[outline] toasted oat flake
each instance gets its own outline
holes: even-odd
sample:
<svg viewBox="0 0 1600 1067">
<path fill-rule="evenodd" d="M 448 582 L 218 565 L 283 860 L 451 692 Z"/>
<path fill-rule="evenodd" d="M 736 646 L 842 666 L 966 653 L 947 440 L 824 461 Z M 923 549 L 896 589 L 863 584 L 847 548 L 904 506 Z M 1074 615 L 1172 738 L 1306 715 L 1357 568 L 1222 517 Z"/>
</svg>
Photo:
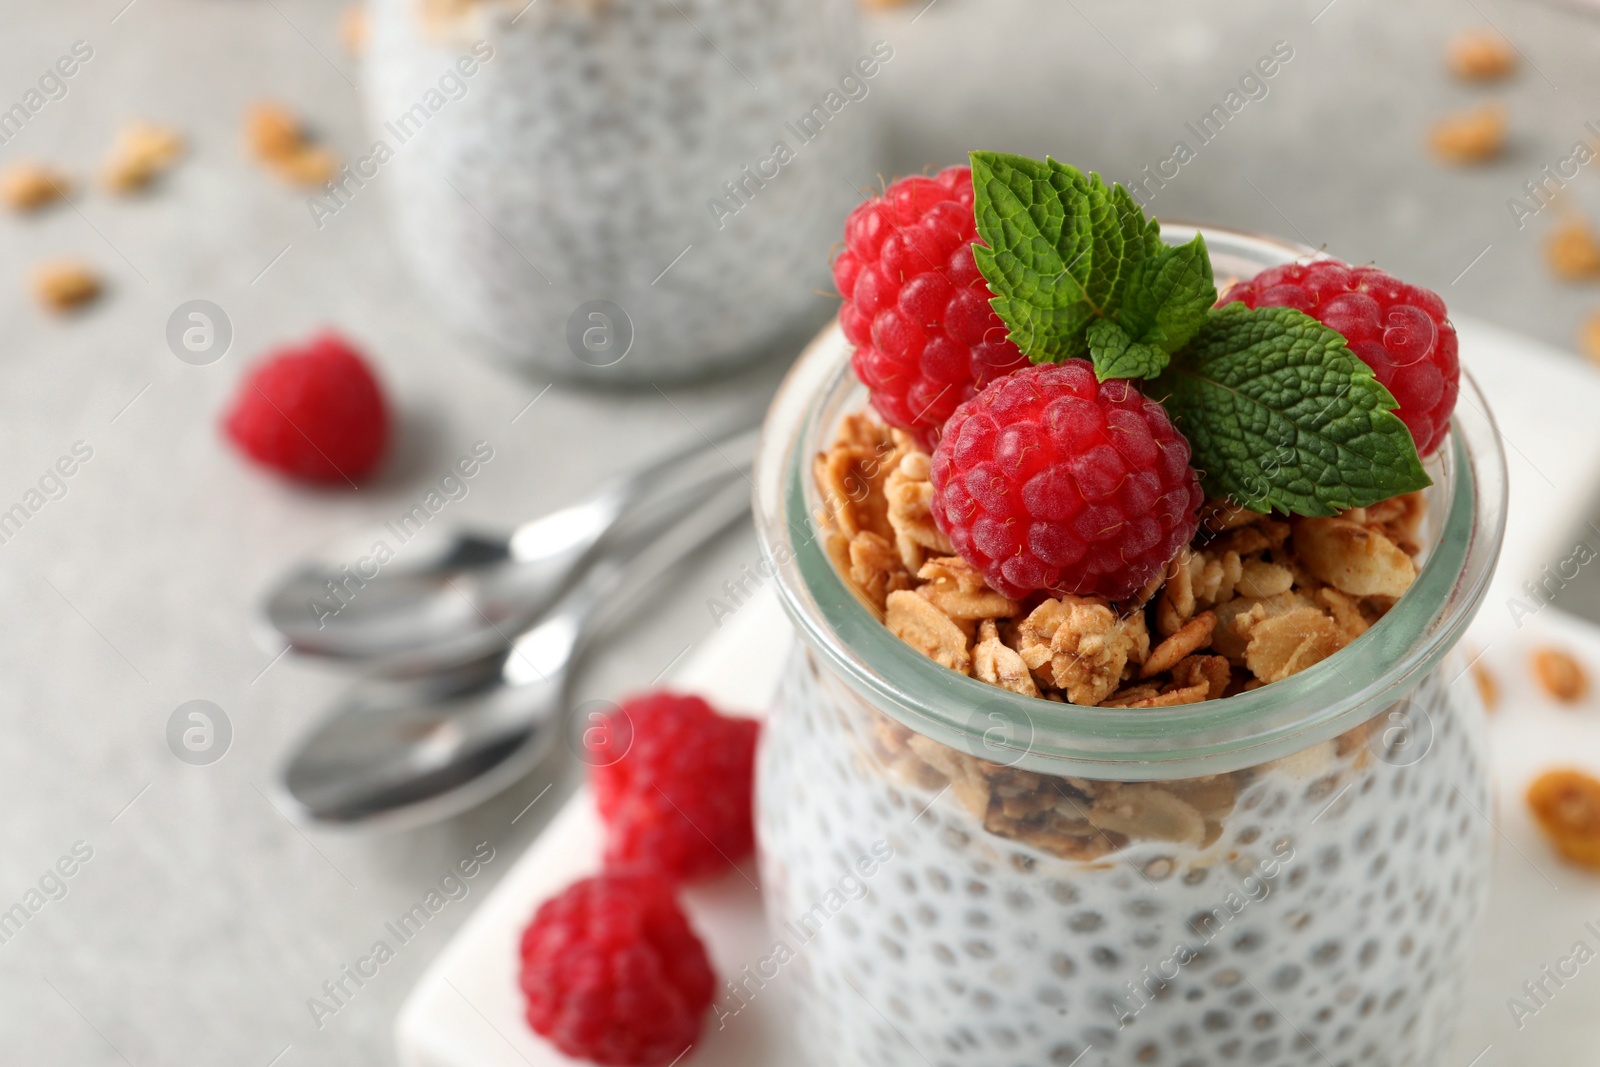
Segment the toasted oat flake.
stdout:
<svg viewBox="0 0 1600 1067">
<path fill-rule="evenodd" d="M 1205 821 L 1195 808 L 1166 789 L 1149 783 L 1104 783 L 1108 788 L 1098 796 L 1089 811 L 1089 821 L 1097 827 L 1123 834 L 1136 840 L 1159 840 L 1177 843 L 1198 844 L 1205 835 Z"/>
<path fill-rule="evenodd" d="M 926 553 L 931 552 L 944 557 L 954 556 L 954 549 L 948 537 L 935 524 L 931 511 L 933 487 L 929 480 L 930 458 L 919 450 L 905 453 L 883 483 L 887 508 L 887 520 L 894 532 L 896 546 L 907 569 L 914 572 L 921 567 Z"/>
<path fill-rule="evenodd" d="M 1446 117 L 1435 124 L 1430 132 L 1430 146 L 1437 157 L 1448 162 L 1467 164 L 1486 162 L 1499 156 L 1503 150 L 1507 131 L 1507 112 L 1503 104 L 1486 104 L 1469 111 Z"/>
<path fill-rule="evenodd" d="M 1541 647 L 1532 653 L 1532 665 L 1535 678 L 1547 694 L 1563 703 L 1575 703 L 1585 696 L 1589 687 L 1587 674 L 1583 666 L 1570 652 L 1554 647 Z"/>
<path fill-rule="evenodd" d="M 35 211 L 59 199 L 65 199 L 72 187 L 71 178 L 58 169 L 36 162 L 24 161 L 10 165 L 0 175 L 0 196 L 9 208 L 19 212 Z"/>
<path fill-rule="evenodd" d="M 1298 607 L 1275 617 L 1254 619 L 1246 615 L 1248 642 L 1244 657 L 1246 666 L 1264 683 L 1279 681 L 1334 654 L 1346 644 L 1345 637 L 1331 617 L 1314 607 Z"/>
<path fill-rule="evenodd" d="M 936 662 L 964 674 L 969 674 L 971 662 L 967 636 L 957 624 L 925 598 L 914 592 L 901 590 L 888 593 L 886 600 L 885 624 L 894 634 Z"/>
<path fill-rule="evenodd" d="M 1206 686 L 1205 695 L 1200 699 L 1220 699 L 1225 693 L 1232 679 L 1230 664 L 1225 657 L 1217 655 L 1189 655 L 1172 668 L 1173 685 L 1179 689 L 1189 689 L 1202 683 Z"/>
<path fill-rule="evenodd" d="M 1470 81 L 1489 81 L 1504 78 L 1515 70 L 1517 57 L 1514 49 L 1504 37 L 1491 29 L 1474 29 L 1459 34 L 1449 44 L 1447 56 L 1450 70 L 1456 77 Z"/>
<path fill-rule="evenodd" d="M 927 581 L 916 590 L 952 618 L 969 620 L 994 619 L 1013 616 L 1021 610 L 1018 603 L 988 588 L 976 570 L 960 557 L 950 556 L 930 560 L 918 570 L 918 577 Z"/>
<path fill-rule="evenodd" d="M 48 309 L 58 312 L 73 310 L 90 303 L 101 294 L 101 282 L 93 268 L 79 261 L 63 260 L 43 264 L 34 271 L 34 288 L 39 299 Z"/>
<path fill-rule="evenodd" d="M 1211 642 L 1217 619 L 1213 612 L 1208 611 L 1198 615 L 1154 648 L 1141 667 L 1139 675 L 1143 679 L 1172 670 L 1178 663 L 1198 650 L 1208 646 Z"/>
<path fill-rule="evenodd" d="M 1410 587 L 1417 574 L 1413 560 L 1384 534 L 1341 518 L 1301 518 L 1294 522 L 1294 537 L 1300 560 L 1315 577 L 1346 593 L 1357 596 L 1378 595 L 1398 597 Z"/>
<path fill-rule="evenodd" d="M 1038 697 L 1039 691 L 1031 673 L 1019 653 L 1002 642 L 994 619 L 984 619 L 979 626 L 977 641 L 972 654 L 974 676 L 983 681 L 1025 696 Z"/>
<path fill-rule="evenodd" d="M 878 534 L 863 530 L 850 539 L 848 548 L 849 566 L 848 573 L 850 580 L 862 596 L 878 613 L 883 613 L 888 593 L 909 587 L 909 578 L 900 567 L 900 561 L 892 546 Z"/>
</svg>

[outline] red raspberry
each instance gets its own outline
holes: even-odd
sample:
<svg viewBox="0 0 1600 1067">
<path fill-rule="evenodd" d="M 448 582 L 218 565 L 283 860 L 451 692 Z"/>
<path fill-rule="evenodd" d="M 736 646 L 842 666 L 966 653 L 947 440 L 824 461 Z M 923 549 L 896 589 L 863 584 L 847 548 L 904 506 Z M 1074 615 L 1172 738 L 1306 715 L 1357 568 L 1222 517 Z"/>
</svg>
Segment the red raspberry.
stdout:
<svg viewBox="0 0 1600 1067">
<path fill-rule="evenodd" d="M 855 208 L 845 226 L 845 248 L 833 262 L 833 276 L 844 303 L 839 316 L 843 333 L 855 347 L 852 362 L 857 377 L 869 388 L 872 404 L 889 424 L 911 431 L 930 450 L 950 412 L 994 379 L 1028 364 L 1026 358 L 1009 339 L 1005 325 L 989 304 L 992 295 L 975 263 L 971 247 L 977 238 L 971 168 L 951 167 L 934 177 L 910 177 L 892 184 L 883 195 Z"/>
<path fill-rule="evenodd" d="M 605 854 L 608 867 L 647 867 L 682 881 L 716 874 L 751 853 L 754 842 L 752 803 L 755 749 L 760 726 L 754 720 L 724 717 L 699 697 L 658 691 L 628 700 L 585 737 L 598 808 L 609 828 Z"/>
<path fill-rule="evenodd" d="M 1332 259 L 1304 264 L 1289 264 L 1269 269 L 1232 287 L 1219 303 L 1241 302 L 1252 308 L 1282 306 L 1297 308 L 1343 335 L 1351 351 L 1374 371 L 1375 376 L 1400 402 L 1396 413 L 1409 429 L 1421 455 L 1430 455 L 1444 438 L 1459 390 L 1458 340 L 1442 299 L 1431 291 L 1404 283 L 1376 267 L 1352 267 Z"/>
<path fill-rule="evenodd" d="M 552 1042 L 564 1054 L 601 1064 L 646 1067 L 671 1063 L 698 1039 L 705 1013 L 713 998 L 716 979 L 704 947 L 675 901 L 671 883 L 657 876 L 635 872 L 605 874 L 579 881 L 541 905 L 522 935 L 520 985 L 527 1002 L 526 1018 L 533 1030 Z"/>
<path fill-rule="evenodd" d="M 980 570 L 991 587 L 1016 600 L 1040 590 L 1123 600 L 1152 580 L 1195 532 L 1203 496 L 1196 473 L 1189 466 L 1190 448 L 1161 405 L 1143 396 L 1130 381 L 1115 378 L 1099 384 L 1088 360 L 1074 359 L 1058 364 L 1027 367 L 993 383 L 954 413 L 934 454 L 931 474 L 934 517 L 964 559 Z"/>
<path fill-rule="evenodd" d="M 284 347 L 256 364 L 248 372 L 224 421 L 225 432 L 251 460 L 306 481 L 345 483 L 370 474 L 383 455 L 389 438 L 389 419 L 382 391 L 362 356 L 338 335 L 328 331 L 301 347 Z"/>
</svg>

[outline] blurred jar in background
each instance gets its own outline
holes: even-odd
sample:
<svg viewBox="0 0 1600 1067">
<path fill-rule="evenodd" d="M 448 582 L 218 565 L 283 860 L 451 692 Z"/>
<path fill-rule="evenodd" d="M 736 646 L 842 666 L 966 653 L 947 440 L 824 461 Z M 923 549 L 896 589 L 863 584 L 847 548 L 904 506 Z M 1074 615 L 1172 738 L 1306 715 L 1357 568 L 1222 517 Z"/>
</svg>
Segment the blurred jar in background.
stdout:
<svg viewBox="0 0 1600 1067">
<path fill-rule="evenodd" d="M 828 252 L 861 187 L 876 184 L 876 96 L 893 63 L 894 47 L 867 39 L 850 0 L 372 0 L 366 100 L 372 134 L 391 149 L 381 168 L 403 250 L 429 296 L 448 319 L 500 359 L 528 372 L 622 384 L 693 378 L 785 350 L 834 311 Z"/>
</svg>

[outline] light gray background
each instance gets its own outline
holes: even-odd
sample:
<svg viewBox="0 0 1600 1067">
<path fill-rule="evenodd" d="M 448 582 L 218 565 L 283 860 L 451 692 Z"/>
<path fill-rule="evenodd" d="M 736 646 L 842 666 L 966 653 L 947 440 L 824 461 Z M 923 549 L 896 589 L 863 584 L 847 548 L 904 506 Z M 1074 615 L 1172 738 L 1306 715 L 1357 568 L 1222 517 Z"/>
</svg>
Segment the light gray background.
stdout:
<svg viewBox="0 0 1600 1067">
<path fill-rule="evenodd" d="M 0 954 L 0 1044 L 6 1063 L 361 1067 L 392 1062 L 389 1021 L 417 973 L 558 803 L 571 775 L 555 764 L 468 818 L 388 838 L 300 832 L 265 796 L 283 746 L 339 688 L 339 679 L 265 654 L 247 627 L 255 597 L 272 575 L 315 543 L 409 508 L 477 438 L 492 442 L 497 456 L 443 518 L 498 523 L 562 502 L 770 388 L 775 369 L 709 387 L 606 396 L 513 377 L 472 359 L 433 318 L 396 263 L 378 196 L 364 196 L 318 233 L 302 199 L 247 162 L 240 147 L 240 116 L 250 100 L 270 95 L 300 106 L 347 159 L 365 149 L 355 62 L 337 44 L 338 6 L 295 0 L 104 0 L 61 5 L 6 2 L 0 34 L 0 104 L 10 106 L 75 39 L 91 41 L 96 56 L 0 155 L 0 163 L 34 155 L 86 172 L 127 116 L 173 122 L 191 137 L 191 155 L 154 195 L 130 202 L 89 193 L 36 219 L 0 218 L 0 510 L 12 504 L 78 439 L 95 455 L 0 553 L 0 729 L 0 908 L 8 907 L 80 839 L 95 856 Z M 1505 201 L 1600 119 L 1600 23 L 1552 6 L 1479 0 L 1160 3 L 1129 0 L 939 0 L 919 16 L 916 1 L 872 27 L 898 50 L 868 99 L 897 172 L 954 161 L 976 145 L 1057 156 L 1125 180 L 1155 161 L 1279 39 L 1296 56 L 1151 205 L 1160 214 L 1295 236 L 1353 261 L 1371 260 L 1443 293 L 1452 307 L 1566 347 L 1600 290 L 1551 281 L 1539 256 L 1552 211 L 1519 233 Z M 298 490 L 246 467 L 217 440 L 216 417 L 250 356 L 332 322 L 373 352 L 406 423 L 400 457 L 362 494 Z M 595 663 L 581 695 L 612 696 L 648 684 L 712 626 L 704 600 L 755 554 L 748 535 L 727 541 Z M 480 840 L 498 851 L 465 903 L 452 904 L 319 1031 L 305 1003 Z M 1514 140 L 1504 161 L 1471 171 L 1439 167 L 1422 148 L 1428 124 L 1442 113 L 1496 97 L 1509 102 Z M 112 288 L 103 304 L 78 320 L 53 320 L 33 306 L 26 277 L 38 259 L 79 254 L 104 267 Z M 1463 87 L 1444 76 L 1441 49 L 1453 31 L 1491 20 L 1528 58 L 1518 79 L 1498 89 Z M 165 349 L 164 324 L 177 304 L 203 296 L 229 311 L 234 350 L 211 367 L 187 366 Z M 167 717 L 190 699 L 214 700 L 232 719 L 233 749 L 212 766 L 186 766 L 166 749 Z M 1583 173 L 1572 202 L 1600 208 L 1600 178 Z"/>
</svg>

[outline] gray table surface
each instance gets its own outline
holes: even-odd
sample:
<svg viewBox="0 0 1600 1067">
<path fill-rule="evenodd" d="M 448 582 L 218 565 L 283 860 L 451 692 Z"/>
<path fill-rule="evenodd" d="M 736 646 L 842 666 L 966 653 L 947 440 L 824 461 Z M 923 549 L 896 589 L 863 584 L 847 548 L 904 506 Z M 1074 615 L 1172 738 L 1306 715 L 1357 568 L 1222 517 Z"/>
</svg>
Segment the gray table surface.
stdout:
<svg viewBox="0 0 1600 1067">
<path fill-rule="evenodd" d="M 302 107 L 348 157 L 365 147 L 355 61 L 339 49 L 336 5 L 299 0 L 101 0 L 62 5 L 7 2 L 0 42 L 0 102 L 16 100 L 75 39 L 92 42 L 95 57 L 0 155 L 0 163 L 34 155 L 89 169 L 123 118 L 142 114 L 181 126 L 194 151 L 156 195 L 132 203 L 91 195 L 37 219 L 0 218 L 0 506 L 9 506 L 80 439 L 94 456 L 0 553 L 6 639 L 0 653 L 0 908 L 10 907 L 80 840 L 94 855 L 0 952 L 0 1048 L 6 1063 L 356 1067 L 393 1062 L 389 1022 L 415 976 L 557 805 L 572 776 L 560 759 L 469 816 L 422 831 L 380 837 L 301 832 L 266 797 L 283 746 L 340 687 L 338 678 L 266 654 L 245 625 L 263 583 L 312 544 L 408 508 L 475 439 L 490 440 L 498 455 L 447 517 L 497 523 L 578 497 L 587 486 L 770 389 L 775 367 L 703 388 L 619 395 L 580 391 L 511 376 L 475 359 L 436 321 L 397 264 L 379 198 L 361 199 L 321 233 L 310 226 L 303 199 L 254 169 L 239 149 L 239 118 L 248 101 L 270 94 Z M 1600 119 L 1600 23 L 1556 7 L 1485 0 L 1175 3 L 1093 0 L 938 0 L 873 20 L 898 50 L 871 97 L 898 171 L 955 160 L 975 145 L 1057 156 L 1126 180 L 1157 160 L 1279 40 L 1295 58 L 1152 202 L 1158 213 L 1295 236 L 1350 260 L 1372 260 L 1445 294 L 1452 307 L 1566 347 L 1600 290 L 1552 282 L 1539 256 L 1552 211 L 1519 232 L 1505 202 Z M 216 418 L 248 356 L 332 322 L 374 351 L 404 416 L 401 453 L 378 484 L 359 494 L 300 491 L 246 468 L 217 441 Z M 648 684 L 713 625 L 704 600 L 756 553 L 749 534 L 728 539 L 593 664 L 580 695 L 611 696 Z M 315 1024 L 305 1003 L 481 840 L 497 851 L 465 902 L 450 904 L 334 1016 Z M 1427 124 L 1441 113 L 1494 97 L 1509 102 L 1514 138 L 1505 160 L 1472 171 L 1439 167 L 1422 149 Z M 31 265 L 51 254 L 79 254 L 103 266 L 113 287 L 101 306 L 74 322 L 43 316 L 26 292 Z M 1442 46 L 1454 30 L 1494 22 L 1527 57 L 1519 78 L 1494 91 L 1461 86 L 1442 73 Z M 169 313 L 195 296 L 221 303 L 237 331 L 231 354 L 208 368 L 179 363 L 162 339 Z M 231 751 L 212 766 L 185 766 L 166 747 L 165 723 L 180 702 L 214 700 L 234 725 Z M 1584 173 L 1570 200 L 1600 210 L 1600 182 Z"/>
</svg>

